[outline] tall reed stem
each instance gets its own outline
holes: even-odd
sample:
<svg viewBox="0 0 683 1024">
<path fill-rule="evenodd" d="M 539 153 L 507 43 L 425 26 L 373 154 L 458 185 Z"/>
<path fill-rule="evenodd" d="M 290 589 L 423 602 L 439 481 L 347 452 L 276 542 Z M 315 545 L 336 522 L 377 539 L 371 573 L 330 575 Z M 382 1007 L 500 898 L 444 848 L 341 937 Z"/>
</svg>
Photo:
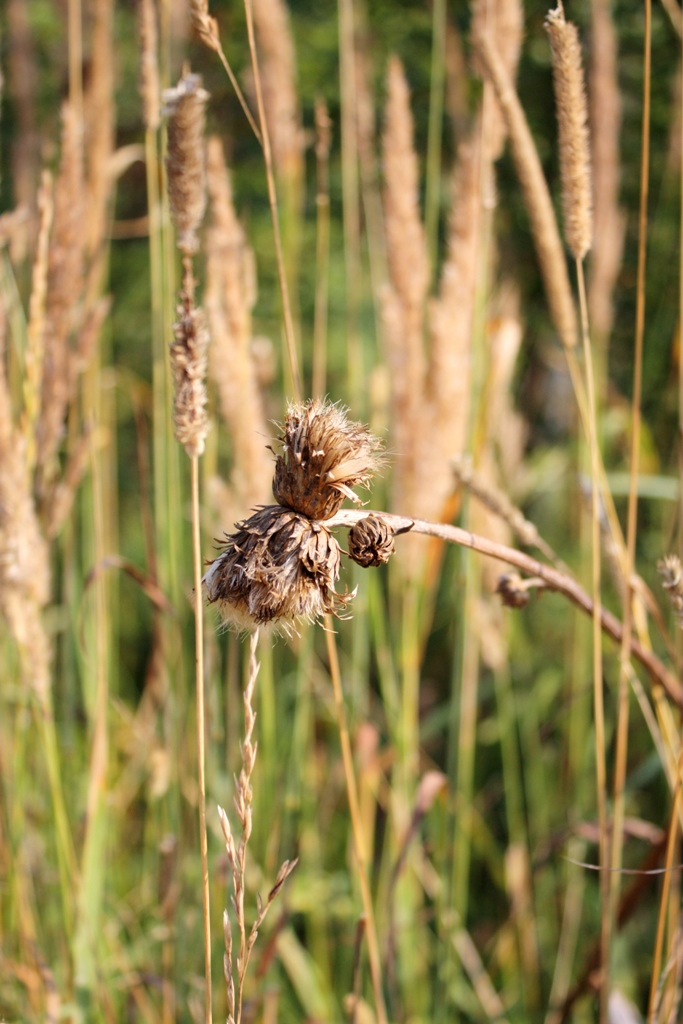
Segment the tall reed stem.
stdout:
<svg viewBox="0 0 683 1024">
<path fill-rule="evenodd" d="M 268 192 L 274 239 L 279 284 L 281 295 L 287 352 L 294 396 L 297 401 L 302 400 L 302 389 L 297 348 L 284 260 L 279 222 L 278 205 L 269 132 L 265 114 L 255 38 L 252 7 L 252 0 L 244 0 L 249 43 L 264 157 Z"/>
<path fill-rule="evenodd" d="M 599 461 L 595 387 L 592 354 L 589 331 L 585 283 L 582 259 L 576 259 L 580 313 L 587 391 L 592 500 L 591 505 L 593 620 L 593 669 L 597 803 L 598 808 L 601 899 L 601 928 L 602 974 L 600 1008 L 600 1021 L 606 1020 L 609 991 L 610 897 L 610 880 L 607 868 L 609 861 L 606 790 L 606 758 L 602 658 L 600 510 Z"/>
<path fill-rule="evenodd" d="M 649 186 L 649 154 L 651 67 L 651 0 L 645 0 L 644 65 L 640 182 L 639 232 L 636 307 L 636 317 L 630 463 L 626 549 L 626 570 L 624 582 L 623 615 L 624 627 L 620 653 L 619 689 L 614 787 L 614 819 L 612 835 L 611 878 L 611 916 L 615 914 L 619 896 L 621 856 L 624 810 L 624 789 L 626 774 L 629 710 L 629 689 L 628 674 L 632 625 L 632 575 L 635 569 L 635 548 L 638 512 L 638 482 L 640 443 L 643 347 L 644 339 L 647 238 L 647 213 Z"/>
<path fill-rule="evenodd" d="M 205 967 L 205 1024 L 211 1024 L 212 1018 L 210 906 L 208 852 L 206 820 L 205 740 L 204 679 L 203 652 L 203 605 L 201 579 L 202 575 L 199 498 L 199 459 L 195 454 L 191 459 L 191 487 L 195 621 L 195 664 L 199 805 L 200 845 L 201 851 L 203 922 Z"/>
<path fill-rule="evenodd" d="M 445 76 L 447 5 L 447 0 L 434 0 L 432 15 L 432 48 L 429 115 L 426 172 L 425 217 L 425 233 L 430 260 L 432 277 L 436 271 L 438 251 L 438 233 L 441 190 L 441 162 Z"/>
<path fill-rule="evenodd" d="M 350 741 L 344 708 L 340 669 L 332 617 L 325 615 L 325 634 L 333 688 L 344 770 L 361 891 L 361 897 L 366 918 L 368 954 L 378 1024 L 388 1024 L 382 986 L 381 966 L 375 918 L 367 871 L 366 846 L 362 823 Z"/>
</svg>

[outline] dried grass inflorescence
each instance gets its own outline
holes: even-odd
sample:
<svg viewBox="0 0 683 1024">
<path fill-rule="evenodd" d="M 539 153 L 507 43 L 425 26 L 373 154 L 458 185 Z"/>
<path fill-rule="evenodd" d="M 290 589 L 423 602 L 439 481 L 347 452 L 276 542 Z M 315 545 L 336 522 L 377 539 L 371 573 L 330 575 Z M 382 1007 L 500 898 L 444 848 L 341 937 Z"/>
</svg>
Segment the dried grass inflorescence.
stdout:
<svg viewBox="0 0 683 1024">
<path fill-rule="evenodd" d="M 679 627 L 683 629 L 683 568 L 680 559 L 677 555 L 668 555 L 659 561 L 657 567 L 662 579 L 662 585 L 667 592 Z"/>
<path fill-rule="evenodd" d="M 277 455 L 273 491 L 278 503 L 313 519 L 324 520 L 332 517 L 340 508 L 346 498 L 361 502 L 351 487 L 368 485 L 373 473 L 383 464 L 380 453 L 381 443 L 363 424 L 348 420 L 344 407 L 316 398 L 303 403 L 289 404 L 279 439 L 282 445 L 282 453 Z"/>
<path fill-rule="evenodd" d="M 587 107 L 579 35 L 575 25 L 565 20 L 563 7 L 561 1 L 555 10 L 548 12 L 545 24 L 552 50 L 555 94 L 557 105 L 565 235 L 569 248 L 576 259 L 582 259 L 590 249 L 592 237 L 592 202 Z"/>
<path fill-rule="evenodd" d="M 179 319 L 174 325 L 175 339 L 169 347 L 174 380 L 174 416 L 175 436 L 191 457 L 202 455 L 209 424 L 206 410 L 207 396 L 205 383 L 207 364 L 208 333 L 203 310 L 194 307 L 192 293 L 185 287 L 181 296 L 181 303 L 178 308 Z"/>
<path fill-rule="evenodd" d="M 198 247 L 197 230 L 204 214 L 206 203 L 206 181 L 204 135 L 205 129 L 205 107 L 209 94 L 202 88 L 200 76 L 184 72 L 176 87 L 164 91 L 164 113 L 169 114 L 167 167 L 168 177 L 168 193 L 171 212 L 178 234 L 178 247 L 185 256 L 196 252 Z"/>
<path fill-rule="evenodd" d="M 354 594 L 335 594 L 334 585 L 339 576 L 341 551 L 338 543 L 324 524 L 280 506 L 266 506 L 238 525 L 235 533 L 228 536 L 225 551 L 211 565 L 204 578 L 205 595 L 210 603 L 218 603 L 226 619 L 239 628 L 248 629 L 256 625 L 274 624 L 288 632 L 297 619 L 312 620 L 343 609 Z"/>
</svg>

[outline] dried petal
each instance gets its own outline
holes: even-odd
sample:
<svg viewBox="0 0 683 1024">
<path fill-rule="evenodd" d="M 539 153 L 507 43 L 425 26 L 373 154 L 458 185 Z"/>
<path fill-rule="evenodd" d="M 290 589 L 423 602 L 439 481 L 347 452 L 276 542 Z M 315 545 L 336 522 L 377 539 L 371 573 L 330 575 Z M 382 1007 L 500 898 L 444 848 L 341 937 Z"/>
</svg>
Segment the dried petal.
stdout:
<svg viewBox="0 0 683 1024">
<path fill-rule="evenodd" d="M 273 490 L 277 502 L 313 519 L 329 519 L 338 511 L 346 496 L 360 500 L 350 491 L 351 487 L 368 484 L 373 474 L 383 463 L 380 454 L 381 442 L 362 423 L 350 421 L 343 406 L 313 398 L 305 403 L 289 405 L 280 438 L 283 452 L 277 456 Z"/>
<path fill-rule="evenodd" d="M 339 577 L 341 551 L 337 541 L 321 522 L 315 522 L 287 508 L 266 506 L 238 525 L 235 533 L 228 536 L 224 552 L 212 562 L 203 580 L 206 598 L 211 603 L 218 603 L 227 621 L 242 629 L 274 623 L 287 631 L 297 619 L 311 620 L 344 607 L 354 594 L 336 595 L 333 584 Z"/>
</svg>

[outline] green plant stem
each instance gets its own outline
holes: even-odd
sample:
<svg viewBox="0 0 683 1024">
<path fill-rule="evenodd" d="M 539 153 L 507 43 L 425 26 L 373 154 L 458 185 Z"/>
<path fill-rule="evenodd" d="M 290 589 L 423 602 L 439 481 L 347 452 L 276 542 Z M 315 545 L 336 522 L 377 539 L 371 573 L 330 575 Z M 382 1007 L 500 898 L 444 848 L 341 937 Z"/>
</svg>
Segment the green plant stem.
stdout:
<svg viewBox="0 0 683 1024">
<path fill-rule="evenodd" d="M 339 662 L 332 619 L 330 615 L 326 615 L 324 624 L 326 641 L 332 681 L 347 792 L 363 907 L 366 918 L 368 955 L 378 1024 L 388 1024 L 382 986 L 381 965 L 374 911 L 367 870 L 366 845 L 363 830 L 350 740 L 346 720 Z"/>
<path fill-rule="evenodd" d="M 577 258 L 576 262 L 582 338 L 586 376 L 592 497 L 591 508 L 593 619 L 593 671 L 596 777 L 599 837 L 601 905 L 601 947 L 602 969 L 600 992 L 600 1022 L 607 1021 L 609 992 L 610 904 L 609 849 L 607 810 L 606 754 L 602 660 L 601 579 L 599 463 L 595 384 L 588 320 L 585 284 L 582 259 Z"/>
<path fill-rule="evenodd" d="M 191 481 L 195 630 L 195 670 L 197 747 L 199 802 L 199 821 L 202 879 L 202 893 L 205 977 L 205 1024 L 212 1024 L 211 954 L 211 936 L 208 849 L 206 821 L 205 735 L 204 678 L 203 653 L 203 604 L 201 580 L 202 572 L 199 497 L 199 459 L 195 454 L 191 459 Z"/>
<path fill-rule="evenodd" d="M 447 0 L 434 0 L 432 14 L 432 41 L 430 95 L 426 170 L 425 219 L 425 230 L 432 276 L 436 273 L 438 250 L 438 235 L 440 200 L 441 162 L 445 73 L 447 11 Z"/>
<path fill-rule="evenodd" d="M 286 343 L 293 392 L 296 400 L 302 401 L 302 388 L 294 325 L 292 315 L 284 260 L 279 222 L 278 206 L 269 133 L 264 106 L 253 23 L 252 0 L 244 0 L 248 35 L 257 104 L 263 147 L 268 193 L 283 314 Z"/>
</svg>

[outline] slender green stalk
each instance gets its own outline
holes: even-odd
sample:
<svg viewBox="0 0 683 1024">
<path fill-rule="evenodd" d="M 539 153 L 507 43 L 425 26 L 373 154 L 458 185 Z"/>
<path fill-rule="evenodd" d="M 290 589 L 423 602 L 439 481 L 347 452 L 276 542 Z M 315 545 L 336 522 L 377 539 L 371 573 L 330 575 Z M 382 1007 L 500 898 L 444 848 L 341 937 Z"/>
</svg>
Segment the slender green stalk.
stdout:
<svg viewBox="0 0 683 1024">
<path fill-rule="evenodd" d="M 325 615 L 325 633 L 335 704 L 346 785 L 364 914 L 366 918 L 368 954 L 378 1024 L 388 1024 L 382 986 L 381 964 L 373 904 L 368 877 L 366 847 L 361 818 L 351 745 L 346 720 L 339 662 L 332 619 L 330 615 Z"/>
<path fill-rule="evenodd" d="M 432 275 L 436 273 L 438 250 L 438 234 L 440 203 L 441 165 L 445 71 L 447 14 L 447 0 L 434 0 L 432 12 L 432 43 L 430 93 L 426 172 L 425 219 L 425 230 Z"/>
<path fill-rule="evenodd" d="M 292 387 L 296 401 L 302 401 L 302 387 L 297 348 L 284 260 L 279 222 L 277 195 L 268 127 L 265 114 L 254 31 L 252 8 L 252 0 L 244 0 L 248 34 L 261 134 L 262 138 L 268 193 L 283 314 L 286 344 Z"/>
<path fill-rule="evenodd" d="M 211 935 L 208 848 L 206 822 L 205 727 L 204 676 L 203 649 L 203 604 L 201 580 L 202 576 L 199 494 L 199 459 L 195 454 L 191 459 L 191 488 L 195 626 L 195 667 L 196 701 L 197 752 L 198 772 L 200 846 L 201 852 L 203 925 L 205 972 L 205 1024 L 211 1024 L 212 1018 L 211 951 Z"/>
</svg>

